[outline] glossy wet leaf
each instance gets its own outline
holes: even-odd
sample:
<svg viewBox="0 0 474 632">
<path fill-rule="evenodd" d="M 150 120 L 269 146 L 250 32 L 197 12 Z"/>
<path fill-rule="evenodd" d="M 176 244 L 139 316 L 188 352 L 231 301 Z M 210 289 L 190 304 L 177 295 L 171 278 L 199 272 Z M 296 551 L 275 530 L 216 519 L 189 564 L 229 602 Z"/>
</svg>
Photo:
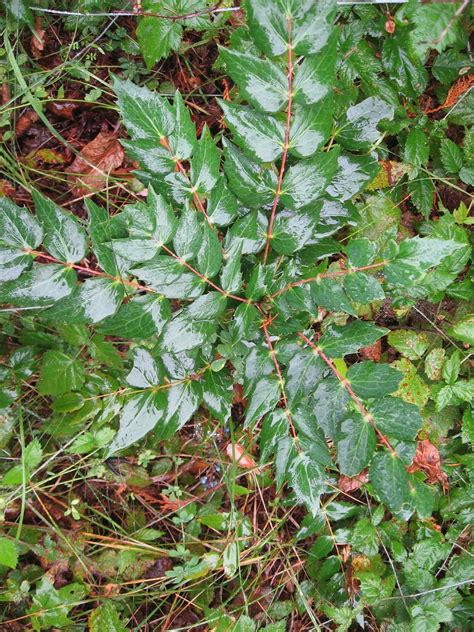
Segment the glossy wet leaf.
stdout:
<svg viewBox="0 0 474 632">
<path fill-rule="evenodd" d="M 144 392 L 130 397 L 127 401 L 122 410 L 120 416 L 120 425 L 117 433 L 109 446 L 108 453 L 110 455 L 131 445 L 146 435 L 163 418 L 167 401 L 166 397 L 163 392 L 154 393 L 149 391 Z"/>
<path fill-rule="evenodd" d="M 161 139 L 166 138 L 174 129 L 174 118 L 168 101 L 163 97 L 145 87 L 140 87 L 128 80 L 124 81 L 114 78 L 114 88 L 126 127 L 132 137 L 138 139 L 152 139 L 158 146 Z"/>
<path fill-rule="evenodd" d="M 397 512 L 401 510 L 403 506 L 410 504 L 410 492 L 408 479 L 408 475 L 401 460 L 388 452 L 378 452 L 373 458 L 369 473 L 371 482 L 377 494 L 382 502 L 393 512 Z"/>
<path fill-rule="evenodd" d="M 45 265 L 35 264 L 32 269 L 23 273 L 18 279 L 4 283 L 0 285 L 0 301 L 22 307 L 48 307 L 72 293 L 76 280 L 76 274 L 72 269 L 56 264 Z"/>
<path fill-rule="evenodd" d="M 337 446 L 337 456 L 340 469 L 343 474 L 351 477 L 355 476 L 363 470 L 369 463 L 375 450 L 376 444 L 376 437 L 375 432 L 370 423 L 359 415 L 354 415 L 342 421 L 338 435 Z"/>
<path fill-rule="evenodd" d="M 277 180 L 274 173 L 262 168 L 245 156 L 236 148 L 232 144 L 225 142 L 225 157 L 224 168 L 228 181 L 229 187 L 232 193 L 246 205 L 250 207 L 254 207 L 271 203 L 274 199 Z"/>
<path fill-rule="evenodd" d="M 27 209 L 19 207 L 3 196 L 0 200 L 0 244 L 11 246 L 21 251 L 25 251 L 37 248 L 41 243 L 43 236 L 43 231 L 39 223 Z"/>
<path fill-rule="evenodd" d="M 189 306 L 177 313 L 169 323 L 165 326 L 161 343 L 164 350 L 176 353 L 182 351 L 189 350 L 200 346 L 212 336 L 216 329 L 218 323 L 218 319 L 222 314 L 226 305 L 226 298 L 217 292 L 213 292 L 201 297 Z"/>
<path fill-rule="evenodd" d="M 343 327 L 335 325 L 329 327 L 319 342 L 319 346 L 331 357 L 337 357 L 357 352 L 362 347 L 370 345 L 380 338 L 384 336 L 389 330 L 375 325 L 372 323 L 359 320 L 350 323 Z"/>
<path fill-rule="evenodd" d="M 369 409 L 370 414 L 372 415 L 377 426 L 383 433 L 400 440 L 410 441 L 415 439 L 423 424 L 419 411 L 417 407 L 398 398 L 392 397 L 387 397 L 376 400 L 370 404 Z"/>
<path fill-rule="evenodd" d="M 280 56 L 286 52 L 290 42 L 293 47 L 296 55 L 305 55 L 317 53 L 324 47 L 333 31 L 333 20 L 335 16 L 336 4 L 335 0 L 312 0 L 301 3 L 296 0 L 285 1 L 281 0 L 247 0 L 246 6 L 250 31 L 255 43 L 267 56 Z"/>
<path fill-rule="evenodd" d="M 264 163 L 272 162 L 280 157 L 283 151 L 285 132 L 285 125 L 276 119 L 244 106 L 238 106 L 226 101 L 220 101 L 219 104 L 224 113 L 226 122 L 233 133 L 234 140 L 253 160 Z"/>
<path fill-rule="evenodd" d="M 113 335 L 133 339 L 143 340 L 155 335 L 159 335 L 164 325 L 171 317 L 171 309 L 169 301 L 162 296 L 152 293 L 147 293 L 146 295 L 135 297 L 127 303 L 121 305 L 116 314 L 101 321 L 99 330 L 108 335 Z"/>
<path fill-rule="evenodd" d="M 220 48 L 220 55 L 225 63 L 227 72 L 239 88 L 242 97 L 254 106 L 264 111 L 271 112 L 276 112 L 284 108 L 288 100 L 288 82 L 285 74 L 278 65 L 269 60 L 260 58 L 253 55 L 226 48 Z"/>
<path fill-rule="evenodd" d="M 53 308 L 48 311 L 48 318 L 70 323 L 97 323 L 114 314 L 121 304 L 125 294 L 125 288 L 121 282 L 106 278 L 93 277 L 88 279 L 74 290 L 68 298 L 58 302 Z"/>
<path fill-rule="evenodd" d="M 194 273 L 186 268 L 177 260 L 169 256 L 159 255 L 150 260 L 150 262 L 131 268 L 131 272 L 156 292 L 168 298 L 195 298 L 201 295 L 205 289 L 205 283 Z"/>
<path fill-rule="evenodd" d="M 284 177 L 281 198 L 282 203 L 292 209 L 300 209 L 313 203 L 320 198 L 329 184 L 336 171 L 339 152 L 336 148 L 328 152 L 316 155 L 314 158 L 299 162 L 289 168 Z"/>
<path fill-rule="evenodd" d="M 137 39 L 147 67 L 151 69 L 157 61 L 168 55 L 171 50 L 176 50 L 180 45 L 182 33 L 182 28 L 178 21 L 162 19 L 151 16 L 147 16 L 140 19 L 136 31 Z"/>
<path fill-rule="evenodd" d="M 385 364 L 379 364 L 367 361 L 354 364 L 349 369 L 347 373 L 347 378 L 352 388 L 357 395 L 362 398 L 378 398 L 387 395 L 396 391 L 403 376 L 400 371 Z"/>
<path fill-rule="evenodd" d="M 370 97 L 351 107 L 347 110 L 345 118 L 341 122 L 338 130 L 337 137 L 338 141 L 348 150 L 356 150 L 367 149 L 380 138 L 380 134 L 377 128 L 378 123 L 382 120 L 389 120 L 393 117 L 394 111 L 394 107 L 375 97 Z"/>
<path fill-rule="evenodd" d="M 128 384 L 138 388 L 149 388 L 154 386 L 158 386 L 163 376 L 160 377 L 160 371 L 154 358 L 146 349 L 137 347 L 134 351 L 133 362 L 133 366 L 126 378 Z"/>
</svg>

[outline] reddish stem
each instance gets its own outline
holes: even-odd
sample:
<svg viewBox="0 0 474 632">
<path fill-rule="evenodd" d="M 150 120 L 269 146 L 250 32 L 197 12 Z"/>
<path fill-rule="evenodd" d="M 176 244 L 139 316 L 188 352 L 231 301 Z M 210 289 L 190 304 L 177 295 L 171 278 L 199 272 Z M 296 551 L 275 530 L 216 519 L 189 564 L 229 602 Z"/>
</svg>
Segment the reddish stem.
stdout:
<svg viewBox="0 0 474 632">
<path fill-rule="evenodd" d="M 368 412 L 353 390 L 349 383 L 342 375 L 328 356 L 323 351 L 301 332 L 297 335 L 308 344 L 323 360 L 327 364 L 356 405 L 365 420 L 370 423 L 370 424 L 378 436 L 382 444 L 386 446 L 389 451 L 396 457 L 398 457 L 397 453 L 385 436 L 377 427 L 372 416 Z"/>
<path fill-rule="evenodd" d="M 297 435 L 289 408 L 288 409 L 288 404 L 283 378 L 280 367 L 277 360 L 275 351 L 268 330 L 266 321 L 262 325 L 264 331 L 267 344 L 269 348 L 279 381 L 285 411 L 296 447 L 298 451 L 301 451 Z"/>
<path fill-rule="evenodd" d="M 270 218 L 268 231 L 264 254 L 264 264 L 266 264 L 270 248 L 270 242 L 273 235 L 273 228 L 276 212 L 280 197 L 289 147 L 289 142 L 292 108 L 293 96 L 292 92 L 293 86 L 293 52 L 291 38 L 291 20 L 288 16 L 287 22 L 288 34 L 288 105 L 286 118 L 285 135 L 285 140 L 279 176 Z"/>
<path fill-rule="evenodd" d="M 210 225 L 210 221 L 203 203 L 197 192 L 193 190 L 193 196 L 195 204 L 204 215 Z M 173 157 L 175 162 L 178 169 L 185 177 L 189 182 L 192 185 L 187 171 L 181 162 L 177 157 Z M 172 151 L 167 138 L 166 137 L 161 139 L 161 144 L 172 154 Z"/>
</svg>

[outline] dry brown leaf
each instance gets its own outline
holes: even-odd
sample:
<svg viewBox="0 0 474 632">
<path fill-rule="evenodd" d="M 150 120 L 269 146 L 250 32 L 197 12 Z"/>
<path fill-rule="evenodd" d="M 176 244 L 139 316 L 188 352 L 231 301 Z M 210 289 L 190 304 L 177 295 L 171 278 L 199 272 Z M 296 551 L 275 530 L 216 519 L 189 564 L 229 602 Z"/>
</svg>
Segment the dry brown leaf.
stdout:
<svg viewBox="0 0 474 632">
<path fill-rule="evenodd" d="M 343 475 L 339 478 L 338 485 L 340 490 L 346 493 L 349 493 L 357 490 L 364 484 L 368 482 L 368 470 L 361 471 L 361 473 L 354 477 L 350 477 Z"/>
<path fill-rule="evenodd" d="M 36 59 L 42 57 L 43 52 L 45 44 L 45 31 L 42 27 L 41 17 L 37 16 L 35 19 L 35 33 L 32 35 L 30 44 L 32 56 Z"/>
<path fill-rule="evenodd" d="M 32 125 L 39 120 L 39 115 L 35 111 L 31 110 L 27 110 L 19 117 L 16 123 L 16 127 L 15 131 L 16 133 L 16 137 L 18 138 L 25 134 Z"/>
<path fill-rule="evenodd" d="M 117 138 L 116 134 L 112 133 L 101 133 L 90 142 L 84 146 L 69 168 L 69 172 L 73 174 L 82 174 L 75 179 L 79 184 L 75 187 L 73 194 L 78 196 L 101 189 L 108 178 L 110 173 L 121 166 L 124 159 L 124 151 Z"/>
<path fill-rule="evenodd" d="M 442 485 L 445 491 L 449 488 L 447 475 L 441 470 L 441 459 L 439 451 L 427 438 L 418 442 L 415 457 L 413 463 L 408 469 L 409 472 L 422 471 L 427 474 L 427 482 L 432 483 L 440 482 Z"/>
<path fill-rule="evenodd" d="M 243 446 L 239 444 L 233 444 L 229 443 L 226 449 L 226 452 L 230 460 L 234 460 L 236 464 L 243 468 L 247 469 L 256 468 L 256 463 L 253 458 L 246 454 Z"/>
<path fill-rule="evenodd" d="M 382 348 L 382 344 L 380 339 L 373 344 L 362 348 L 361 348 L 359 352 L 360 356 L 367 359 L 375 362 L 379 362 L 381 357 Z"/>
</svg>

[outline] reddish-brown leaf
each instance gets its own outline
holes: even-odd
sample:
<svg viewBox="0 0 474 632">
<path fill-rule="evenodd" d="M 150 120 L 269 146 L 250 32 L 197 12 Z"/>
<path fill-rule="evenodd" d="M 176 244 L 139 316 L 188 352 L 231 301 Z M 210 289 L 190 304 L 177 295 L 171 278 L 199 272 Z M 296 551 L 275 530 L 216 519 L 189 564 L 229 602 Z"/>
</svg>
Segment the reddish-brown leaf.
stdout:
<svg viewBox="0 0 474 632">
<path fill-rule="evenodd" d="M 380 339 L 373 344 L 362 348 L 361 348 L 359 352 L 360 356 L 367 359 L 375 362 L 379 362 L 381 357 L 382 348 L 382 344 Z"/>
<path fill-rule="evenodd" d="M 124 151 L 117 138 L 116 134 L 100 132 L 98 136 L 82 148 L 81 152 L 75 159 L 69 169 L 70 173 L 75 174 L 79 174 L 75 180 L 77 184 L 73 193 L 77 196 L 101 189 L 107 180 L 111 172 L 121 166 L 124 159 Z"/>
<path fill-rule="evenodd" d="M 16 137 L 18 138 L 25 134 L 28 130 L 35 122 L 39 120 L 39 115 L 35 111 L 31 110 L 27 110 L 19 117 L 16 123 Z"/>
<path fill-rule="evenodd" d="M 253 458 L 246 454 L 243 446 L 239 444 L 233 444 L 229 443 L 226 449 L 227 454 L 230 460 L 234 460 L 236 464 L 243 468 L 247 469 L 251 469 L 256 467 L 256 463 Z"/>
<path fill-rule="evenodd" d="M 349 477 L 344 475 L 340 476 L 338 483 L 339 489 L 345 493 L 349 493 L 358 490 L 363 485 L 368 482 L 368 469 L 361 471 L 361 473 L 354 477 Z"/>
<path fill-rule="evenodd" d="M 443 490 L 447 490 L 449 488 L 447 475 L 442 471 L 441 464 L 441 459 L 439 451 L 427 438 L 418 442 L 415 457 L 413 463 L 408 469 L 409 472 L 424 471 L 427 475 L 427 482 L 434 484 L 439 482 L 443 485 Z"/>
<path fill-rule="evenodd" d="M 45 45 L 45 31 L 42 27 L 41 17 L 37 16 L 35 19 L 35 33 L 32 35 L 30 43 L 32 56 L 36 59 L 38 59 L 42 56 Z"/>
</svg>

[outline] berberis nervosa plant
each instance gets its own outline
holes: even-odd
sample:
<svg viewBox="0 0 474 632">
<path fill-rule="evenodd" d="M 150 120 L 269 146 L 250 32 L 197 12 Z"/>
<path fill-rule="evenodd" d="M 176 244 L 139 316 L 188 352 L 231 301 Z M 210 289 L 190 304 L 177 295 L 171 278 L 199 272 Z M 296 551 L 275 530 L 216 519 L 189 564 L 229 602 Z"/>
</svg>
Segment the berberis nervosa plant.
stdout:
<svg viewBox="0 0 474 632">
<path fill-rule="evenodd" d="M 278 486 L 286 483 L 314 515 L 333 471 L 353 477 L 368 467 L 373 492 L 394 512 L 415 510 L 422 516 L 430 515 L 431 494 L 421 475 L 408 473 L 422 421 L 418 408 L 395 396 L 402 374 L 386 364 L 357 360 L 358 350 L 383 338 L 389 331 L 367 320 L 367 305 L 389 299 L 403 307 L 446 287 L 444 275 L 432 271 L 450 256 L 465 257 L 464 245 L 452 240 L 423 237 L 380 243 L 355 236 L 341 243 L 329 238 L 358 216 L 352 201 L 379 172 L 376 147 L 383 142 L 379 123 L 393 117 L 393 106 L 374 96 L 342 108 L 336 85 L 337 30 L 335 0 L 247 0 L 248 24 L 253 43 L 246 52 L 223 48 L 219 55 L 238 90 L 238 102 L 220 101 L 228 130 L 218 145 L 205 127 L 199 139 L 184 100 L 178 92 L 173 101 L 119 78 L 113 85 L 129 137 L 123 144 L 141 167 L 138 176 L 148 187 L 147 201 L 131 204 L 115 217 L 88 199 L 88 227 L 41 195 L 35 195 L 35 215 L 5 199 L 1 200 L 0 229 L 2 263 L 0 301 L 16 306 L 34 308 L 45 321 L 92 324 L 103 334 L 133 342 L 133 360 L 124 387 L 99 394 L 119 401 L 117 432 L 108 449 L 108 455 L 123 450 L 153 430 L 156 440 L 166 440 L 183 427 L 201 405 L 223 424 L 230 417 L 234 384 L 242 384 L 246 404 L 244 424 L 250 435 L 260 427 L 259 446 L 262 464 L 273 460 Z M 82 259 L 93 255 L 98 265 L 93 269 L 81 265 Z"/>
</svg>

